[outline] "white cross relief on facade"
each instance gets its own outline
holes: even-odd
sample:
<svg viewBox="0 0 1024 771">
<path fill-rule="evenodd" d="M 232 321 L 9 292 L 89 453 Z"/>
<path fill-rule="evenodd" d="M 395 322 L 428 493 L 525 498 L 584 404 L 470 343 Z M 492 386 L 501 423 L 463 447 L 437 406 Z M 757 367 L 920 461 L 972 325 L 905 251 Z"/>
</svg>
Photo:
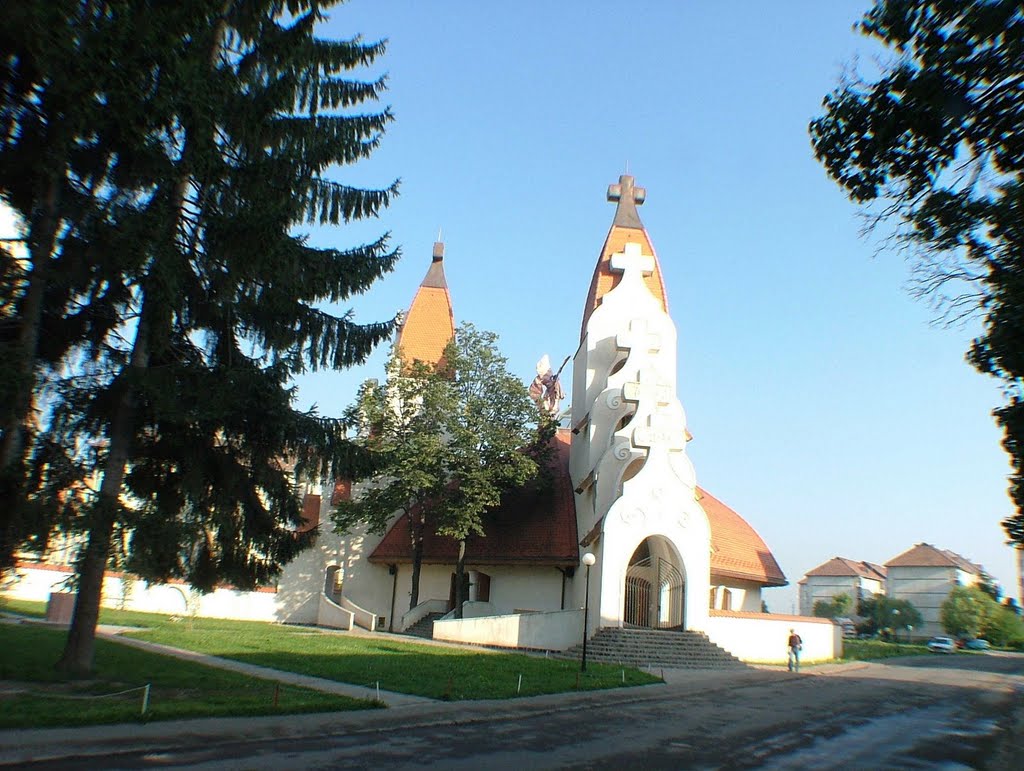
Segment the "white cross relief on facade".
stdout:
<svg viewBox="0 0 1024 771">
<path fill-rule="evenodd" d="M 653 256 L 643 254 L 639 243 L 631 242 L 625 244 L 623 251 L 612 255 L 609 263 L 612 271 L 624 273 L 625 277 L 634 271 L 638 271 L 641 276 L 653 273 L 655 265 Z"/>
<path fill-rule="evenodd" d="M 645 351 L 651 353 L 657 353 L 661 347 L 661 335 L 656 331 L 648 331 L 652 326 L 647 319 L 638 318 L 630 321 L 627 331 L 621 332 L 616 335 L 616 347 L 621 350 L 628 350 Z"/>
<path fill-rule="evenodd" d="M 684 430 L 677 416 L 671 412 L 656 412 L 648 416 L 647 425 L 637 427 L 633 433 L 633 444 L 638 447 L 649 449 L 655 447 L 670 451 L 681 451 L 685 449 L 685 443 Z"/>
<path fill-rule="evenodd" d="M 635 402 L 644 402 L 651 401 L 655 405 L 668 405 L 672 399 L 672 390 L 670 386 L 660 381 L 659 377 L 653 369 L 646 368 L 641 370 L 636 381 L 631 381 L 624 383 L 622 393 L 625 400 Z"/>
</svg>

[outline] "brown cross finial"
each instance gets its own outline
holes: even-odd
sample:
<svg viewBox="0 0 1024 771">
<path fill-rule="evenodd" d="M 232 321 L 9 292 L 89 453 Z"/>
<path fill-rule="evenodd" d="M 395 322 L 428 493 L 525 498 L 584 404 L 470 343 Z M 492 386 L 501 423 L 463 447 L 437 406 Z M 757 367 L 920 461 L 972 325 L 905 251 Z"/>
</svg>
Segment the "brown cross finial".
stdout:
<svg viewBox="0 0 1024 771">
<path fill-rule="evenodd" d="M 610 185 L 608 189 L 607 200 L 618 204 L 613 224 L 623 227 L 643 229 L 636 207 L 644 203 L 646 195 L 645 188 L 634 186 L 634 179 L 630 174 L 620 175 L 619 183 Z"/>
</svg>

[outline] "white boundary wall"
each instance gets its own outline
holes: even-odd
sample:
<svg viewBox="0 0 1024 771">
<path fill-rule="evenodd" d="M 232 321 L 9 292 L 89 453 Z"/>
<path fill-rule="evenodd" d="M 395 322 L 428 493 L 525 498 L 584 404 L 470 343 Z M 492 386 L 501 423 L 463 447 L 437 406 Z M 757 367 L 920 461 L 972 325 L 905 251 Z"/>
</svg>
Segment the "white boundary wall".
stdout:
<svg viewBox="0 0 1024 771">
<path fill-rule="evenodd" d="M 462 619 L 438 620 L 434 622 L 433 638 L 439 640 L 512 648 L 525 648 L 541 650 L 564 650 L 582 642 L 583 626 L 583 610 L 566 610 Z"/>
<path fill-rule="evenodd" d="M 276 622 L 277 618 L 277 595 L 273 590 L 243 591 L 221 587 L 206 595 L 192 593 L 186 584 L 149 584 L 139 579 L 124 580 L 120 575 L 107 574 L 104 579 L 101 606 L 128 610 L 186 616 L 191 613 L 190 602 L 194 604 L 196 615 L 203 617 Z M 53 566 L 36 566 L 20 565 L 15 570 L 16 580 L 6 587 L 3 594 L 11 598 L 47 602 L 51 593 L 65 592 L 64 583 L 72 574 L 72 568 L 57 569 Z"/>
<path fill-rule="evenodd" d="M 711 611 L 705 631 L 709 639 L 744 662 L 757 663 L 785 664 L 788 656 L 787 645 L 790 629 L 795 630 L 802 640 L 801 663 L 820 662 L 840 658 L 843 650 L 842 628 L 828 619 L 785 615 L 721 611 Z"/>
</svg>

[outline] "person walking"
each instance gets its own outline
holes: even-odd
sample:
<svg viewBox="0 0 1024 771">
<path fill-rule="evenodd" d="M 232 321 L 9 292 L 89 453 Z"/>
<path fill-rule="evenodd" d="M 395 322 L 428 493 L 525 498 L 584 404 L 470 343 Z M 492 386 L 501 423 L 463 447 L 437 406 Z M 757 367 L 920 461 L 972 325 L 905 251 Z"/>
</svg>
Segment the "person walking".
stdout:
<svg viewBox="0 0 1024 771">
<path fill-rule="evenodd" d="M 794 629 L 791 629 L 787 644 L 788 650 L 788 670 L 792 672 L 799 672 L 800 654 L 802 646 L 802 640 L 800 636 L 796 634 Z"/>
</svg>

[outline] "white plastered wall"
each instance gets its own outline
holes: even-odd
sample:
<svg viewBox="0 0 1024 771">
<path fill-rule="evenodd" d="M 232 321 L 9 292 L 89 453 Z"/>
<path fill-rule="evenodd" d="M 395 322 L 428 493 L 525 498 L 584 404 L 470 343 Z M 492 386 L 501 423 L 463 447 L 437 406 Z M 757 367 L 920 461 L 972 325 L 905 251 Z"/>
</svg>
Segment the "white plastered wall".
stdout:
<svg viewBox="0 0 1024 771">
<path fill-rule="evenodd" d="M 769 614 L 716 612 L 709 617 L 705 630 L 710 640 L 744 662 L 757 663 L 786 664 L 788 658 L 787 645 L 790 630 L 795 631 L 802 639 L 801 660 L 806 663 L 831 661 L 842 656 L 843 644 L 841 627 L 829 620 Z"/>
<path fill-rule="evenodd" d="M 221 586 L 206 594 L 194 592 L 185 584 L 179 582 L 167 584 L 150 584 L 134 577 L 107 574 L 104 579 L 101 603 L 102 607 L 183 616 L 194 614 L 200 617 L 263 621 L 275 621 L 276 594 L 272 591 L 241 591 Z M 66 592 L 67 580 L 73 576 L 73 568 L 55 569 L 51 566 L 19 566 L 15 572 L 16 578 L 5 588 L 4 595 L 18 599 L 47 602 L 51 593 Z"/>
<path fill-rule="evenodd" d="M 631 243 L 611 260 L 611 269 L 624 273 L 618 285 L 606 294 L 587 322 L 585 335 L 574 362 L 574 426 L 581 428 L 573 442 L 570 466 L 574 485 L 584 489 L 576 496 L 580 535 L 586 535 L 600 522 L 600 538 L 589 546 L 598 560 L 591 572 L 591 606 L 599 612 L 592 614 L 589 627 L 622 626 L 627 567 L 638 545 L 648 537 L 662 539 L 671 545 L 669 559 L 684 576 L 684 626 L 703 630 L 708 612 L 710 560 L 710 530 L 706 515 L 697 501 L 695 472 L 685 452 L 685 413 L 676 396 L 676 333 L 674 323 L 644 283 L 644 273 L 653 270 L 653 257 L 641 253 L 639 244 Z M 581 567 L 574 582 L 574 599 L 582 600 L 586 569 Z"/>
<path fill-rule="evenodd" d="M 392 577 L 388 572 L 388 566 L 369 562 L 368 557 L 384 537 L 370 533 L 363 525 L 346 534 L 338 534 L 331 519 L 330 493 L 334 486 L 328 483 L 323 489 L 318 536 L 313 546 L 301 553 L 284 568 L 278 583 L 277 620 L 287 623 L 317 624 L 320 594 L 324 589 L 327 569 L 338 566 L 343 595 L 360 607 L 379 617 L 386 617 L 385 628 L 390 620 Z M 407 587 L 405 606 L 398 600 L 395 605 L 398 617 L 408 608 L 408 592 Z M 403 586 L 399 581 L 399 598 Z"/>
<path fill-rule="evenodd" d="M 887 577 L 887 595 L 893 598 L 907 600 L 921 613 L 924 623 L 922 628 L 913 630 L 914 637 L 921 637 L 946 634 L 940 622 L 940 607 L 952 590 L 958 585 L 968 586 L 976 583 L 977 577 L 953 567 L 933 566 L 909 566 L 905 567 L 889 567 Z"/>
<path fill-rule="evenodd" d="M 474 569 L 487 574 L 490 578 L 490 589 L 489 600 L 497 614 L 506 614 L 518 611 L 554 611 L 561 610 L 562 594 L 562 574 L 555 567 L 507 566 L 474 566 Z"/>
<path fill-rule="evenodd" d="M 715 602 L 713 607 L 710 602 L 710 588 L 709 591 L 709 606 L 713 609 L 749 612 L 761 612 L 761 585 L 754 582 L 713 575 L 712 574 L 709 587 L 715 591 Z M 726 608 L 725 595 L 726 590 L 730 593 L 730 607 Z"/>
</svg>

